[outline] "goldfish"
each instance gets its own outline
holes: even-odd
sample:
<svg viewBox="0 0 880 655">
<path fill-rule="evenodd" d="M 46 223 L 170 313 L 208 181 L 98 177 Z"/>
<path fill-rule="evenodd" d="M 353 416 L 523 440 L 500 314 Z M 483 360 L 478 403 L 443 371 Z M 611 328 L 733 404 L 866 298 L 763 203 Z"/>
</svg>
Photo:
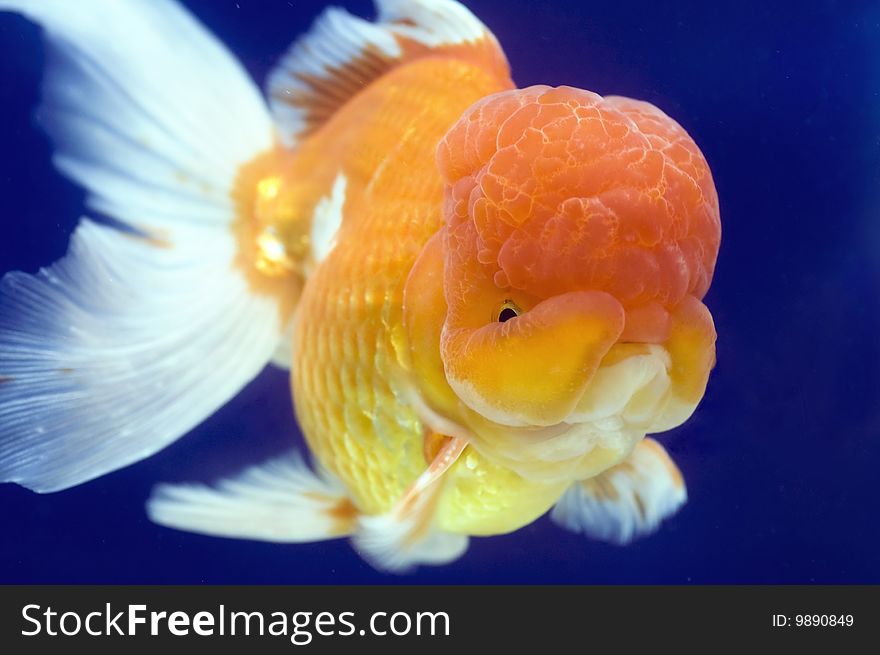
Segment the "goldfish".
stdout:
<svg viewBox="0 0 880 655">
<path fill-rule="evenodd" d="M 10 271 L 0 285 L 0 477 L 41 493 L 66 489 L 146 458 L 181 437 L 229 401 L 267 365 L 289 369 L 294 410 L 311 457 L 292 451 L 210 484 L 158 484 L 146 510 L 160 526 L 218 536 L 295 544 L 347 537 L 361 556 L 378 569 L 394 572 L 451 562 L 466 553 L 470 537 L 511 533 L 547 513 L 560 527 L 620 545 L 650 533 L 682 506 L 687 494 L 682 472 L 653 435 L 682 425 L 701 403 L 715 359 L 716 328 L 705 303 L 720 245 L 720 209 L 710 167 L 694 141 L 679 124 L 650 103 L 563 86 L 516 87 L 499 41 L 479 19 L 455 0 L 377 0 L 374 21 L 328 7 L 268 75 L 264 94 L 223 45 L 173 0 L 0 0 L 0 9 L 19 12 L 42 28 L 48 54 L 39 120 L 55 145 L 55 165 L 87 191 L 86 210 L 63 258 L 34 275 Z"/>
</svg>

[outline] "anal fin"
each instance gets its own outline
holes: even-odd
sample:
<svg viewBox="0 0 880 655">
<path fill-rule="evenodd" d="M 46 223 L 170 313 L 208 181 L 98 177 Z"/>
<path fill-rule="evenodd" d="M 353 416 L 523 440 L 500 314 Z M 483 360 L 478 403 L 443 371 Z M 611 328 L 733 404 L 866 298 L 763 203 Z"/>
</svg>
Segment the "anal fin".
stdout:
<svg viewBox="0 0 880 655">
<path fill-rule="evenodd" d="M 442 486 L 442 477 L 466 447 L 466 440 L 450 438 L 435 456 L 432 463 L 389 513 L 378 515 L 364 515 L 359 512 L 340 481 L 322 469 L 313 472 L 298 453 L 293 452 L 248 469 L 213 486 L 201 484 L 167 484 L 158 486 L 146 506 L 151 520 L 163 526 L 207 535 L 284 543 L 305 543 L 349 536 L 359 554 L 377 569 L 395 573 L 405 573 L 420 564 L 441 564 L 454 560 L 467 549 L 467 536 L 437 530 L 433 525 L 434 511 Z"/>
<path fill-rule="evenodd" d="M 236 477 L 224 480 L 214 487 L 201 484 L 165 484 L 157 487 L 146 506 L 152 521 L 164 526 L 208 535 L 286 543 L 304 543 L 347 536 L 355 529 L 357 511 L 340 482 L 325 472 L 314 473 L 298 453 L 293 452 L 245 470 Z"/>
<path fill-rule="evenodd" d="M 596 539 L 622 545 L 656 530 L 662 521 L 671 516 L 683 505 L 687 497 L 685 485 L 680 471 L 661 445 L 652 438 L 644 438 L 626 460 L 595 477 L 573 484 L 553 508 L 550 518 L 560 526 Z"/>
</svg>

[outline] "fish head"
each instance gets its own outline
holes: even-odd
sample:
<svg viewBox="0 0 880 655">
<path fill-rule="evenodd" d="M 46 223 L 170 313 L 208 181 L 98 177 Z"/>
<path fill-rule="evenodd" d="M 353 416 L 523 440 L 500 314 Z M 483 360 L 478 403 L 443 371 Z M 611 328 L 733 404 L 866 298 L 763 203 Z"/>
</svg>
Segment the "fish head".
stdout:
<svg viewBox="0 0 880 655">
<path fill-rule="evenodd" d="M 676 122 L 648 103 L 566 87 L 538 86 L 494 94 L 474 104 L 440 142 L 436 161 L 445 183 L 444 227 L 427 245 L 408 280 L 404 316 L 416 366 L 427 400 L 445 416 L 465 426 L 475 447 L 488 457 L 529 477 L 557 480 L 589 477 L 620 461 L 646 433 L 667 430 L 686 420 L 702 397 L 714 359 L 715 329 L 703 299 L 713 275 L 720 239 L 718 199 L 708 165 L 694 142 Z"/>
</svg>

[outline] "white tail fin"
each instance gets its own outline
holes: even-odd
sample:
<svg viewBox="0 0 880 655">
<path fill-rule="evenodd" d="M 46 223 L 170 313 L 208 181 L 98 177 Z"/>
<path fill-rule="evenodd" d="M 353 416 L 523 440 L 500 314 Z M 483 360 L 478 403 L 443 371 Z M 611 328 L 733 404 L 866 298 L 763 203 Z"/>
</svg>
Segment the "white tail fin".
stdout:
<svg viewBox="0 0 880 655">
<path fill-rule="evenodd" d="M 9 272 L 0 283 L 0 481 L 14 481 L 41 492 L 68 488 L 150 455 L 184 434 L 236 394 L 272 358 L 286 322 L 275 297 L 254 295 L 234 263 L 238 251 L 230 225 L 236 216 L 230 192 L 240 165 L 273 145 L 273 124 L 255 86 L 220 43 L 178 5 L 166 0 L 0 0 L 0 8 L 21 12 L 44 28 L 48 57 L 40 119 L 57 146 L 55 161 L 60 169 L 87 189 L 89 207 L 121 223 L 121 230 L 85 218 L 73 236 L 68 256 L 34 276 Z"/>
<path fill-rule="evenodd" d="M 356 512 L 340 482 L 323 472 L 319 475 L 312 472 L 297 452 L 248 469 L 236 477 L 222 481 L 214 488 L 203 485 L 162 485 L 157 487 L 147 506 L 150 518 L 155 522 L 168 527 L 216 536 L 251 539 L 274 542 L 304 543 L 346 536 L 354 529 Z"/>
<path fill-rule="evenodd" d="M 663 447 L 654 439 L 644 438 L 636 447 L 627 459 L 596 477 L 573 484 L 552 510 L 551 517 L 560 526 L 575 532 L 581 532 L 593 538 L 622 545 L 656 530 L 662 521 L 676 513 L 686 500 L 687 496 L 682 475 Z"/>
</svg>

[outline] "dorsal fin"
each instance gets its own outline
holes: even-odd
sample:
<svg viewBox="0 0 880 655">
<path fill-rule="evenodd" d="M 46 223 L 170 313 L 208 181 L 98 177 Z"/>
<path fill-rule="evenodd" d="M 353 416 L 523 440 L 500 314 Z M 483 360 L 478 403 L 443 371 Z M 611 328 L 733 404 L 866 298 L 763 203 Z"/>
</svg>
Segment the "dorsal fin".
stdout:
<svg viewBox="0 0 880 655">
<path fill-rule="evenodd" d="M 430 55 L 448 55 L 477 63 L 505 79 L 509 76 L 509 67 L 505 56 L 494 36 L 468 9 L 453 0 L 376 0 L 377 22 L 369 22 L 334 6 L 325 10 L 307 33 L 294 43 L 268 78 L 268 93 L 272 109 L 283 141 L 290 146 L 317 129 L 354 95 L 387 72 L 404 63 Z"/>
</svg>

